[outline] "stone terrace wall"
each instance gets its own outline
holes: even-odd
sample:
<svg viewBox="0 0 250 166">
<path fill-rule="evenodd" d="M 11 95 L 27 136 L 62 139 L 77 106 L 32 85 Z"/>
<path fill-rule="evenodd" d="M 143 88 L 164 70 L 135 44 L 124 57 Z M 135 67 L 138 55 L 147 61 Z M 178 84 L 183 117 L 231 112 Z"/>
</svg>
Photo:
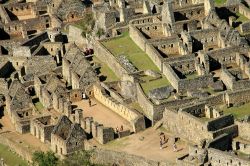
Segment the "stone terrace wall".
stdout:
<svg viewBox="0 0 250 166">
<path fill-rule="evenodd" d="M 243 15 L 249 19 L 250 19 L 250 9 L 245 6 L 246 5 L 240 4 L 239 7 L 239 13 Z"/>
<path fill-rule="evenodd" d="M 210 161 L 213 166 L 225 166 L 223 165 L 232 166 L 249 166 L 249 160 L 242 159 L 234 155 L 227 153 L 229 152 L 224 152 L 216 149 L 210 148 L 208 150 L 208 156 Z"/>
<path fill-rule="evenodd" d="M 177 91 L 180 92 L 184 92 L 188 89 L 189 90 L 195 90 L 200 88 L 204 88 L 207 87 L 213 83 L 213 79 L 212 75 L 205 75 L 201 76 L 196 77 L 198 78 L 190 79 L 184 79 L 179 81 L 178 83 L 178 87 Z"/>
<path fill-rule="evenodd" d="M 158 68 L 161 72 L 162 70 L 162 64 L 164 59 L 161 56 L 158 51 L 154 48 L 152 44 L 148 43 L 148 41 L 147 40 L 137 28 L 131 24 L 130 23 L 129 29 L 129 33 L 132 40 L 146 53 L 153 62 Z"/>
<path fill-rule="evenodd" d="M 112 53 L 103 46 L 99 41 L 95 41 L 94 43 L 95 53 L 96 57 L 102 61 L 107 64 L 112 71 L 115 71 L 115 74 L 119 77 L 121 78 L 124 74 L 128 74 L 129 72 L 124 68 L 123 67 L 117 60 Z"/>
<path fill-rule="evenodd" d="M 141 84 L 136 84 L 137 92 L 137 100 L 139 104 L 143 109 L 146 117 L 150 119 L 152 122 L 154 118 L 154 105 L 147 97 L 142 89 L 143 88 L 139 85 Z"/>
<path fill-rule="evenodd" d="M 0 143 L 5 145 L 9 147 L 11 150 L 15 152 L 20 156 L 26 160 L 30 162 L 32 162 L 32 153 L 33 153 L 30 149 L 26 148 L 23 147 L 23 148 L 19 145 L 17 145 L 17 142 L 12 141 L 4 136 L 3 134 L 0 134 Z"/>
<path fill-rule="evenodd" d="M 155 161 L 151 160 L 138 156 L 130 154 L 123 152 L 114 151 L 102 149 L 94 149 L 93 152 L 93 154 L 91 158 L 92 162 L 94 163 L 106 165 L 110 165 L 129 166 L 160 166 L 158 165 L 165 166 L 174 166 L 177 164 L 167 161 Z"/>
<path fill-rule="evenodd" d="M 186 139 L 194 143 L 199 144 L 200 144 L 203 139 L 207 139 L 212 140 L 213 138 L 212 133 L 210 133 L 207 131 L 207 127 L 205 123 L 201 120 L 200 119 L 195 117 L 188 113 L 187 112 L 179 111 L 166 110 L 164 113 L 163 117 L 164 123 L 164 127 L 170 131 L 176 133 L 176 135 L 178 135 L 182 138 Z"/>
<path fill-rule="evenodd" d="M 166 63 L 164 63 L 163 66 L 163 73 L 171 84 L 175 89 L 178 89 L 178 84 L 180 80 L 179 78 L 170 65 Z"/>
<path fill-rule="evenodd" d="M 250 122 L 243 122 L 237 121 L 235 122 L 238 126 L 239 136 L 242 138 L 250 141 Z"/>
<path fill-rule="evenodd" d="M 137 28 L 131 24 L 129 26 L 129 34 L 132 40 L 144 51 L 146 50 L 146 46 L 147 40 Z"/>
<path fill-rule="evenodd" d="M 95 98 L 104 105 L 109 108 L 116 113 L 122 117 L 126 120 L 131 123 L 132 126 L 134 131 L 137 132 L 145 129 L 145 124 L 144 117 L 140 114 L 126 107 L 117 101 L 116 101 L 112 98 L 108 96 L 103 93 L 101 88 L 96 85 L 95 84 L 93 88 L 94 96 Z"/>
<path fill-rule="evenodd" d="M 234 119 L 232 115 L 225 115 L 223 116 L 222 116 L 212 120 L 213 121 L 209 121 L 207 127 L 208 131 L 214 131 L 219 129 L 233 124 L 234 123 Z"/>
<path fill-rule="evenodd" d="M 245 90 L 240 90 L 232 92 L 228 92 L 225 96 L 226 103 L 229 105 L 234 104 L 245 103 L 250 101 L 250 89 L 243 89 Z"/>
</svg>

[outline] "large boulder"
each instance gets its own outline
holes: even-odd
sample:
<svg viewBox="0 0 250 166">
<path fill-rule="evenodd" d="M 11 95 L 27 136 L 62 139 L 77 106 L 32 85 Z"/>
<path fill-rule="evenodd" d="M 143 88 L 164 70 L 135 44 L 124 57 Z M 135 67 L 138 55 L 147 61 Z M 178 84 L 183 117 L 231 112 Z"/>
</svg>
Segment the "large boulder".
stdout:
<svg viewBox="0 0 250 166">
<path fill-rule="evenodd" d="M 171 94 L 172 91 L 173 93 L 174 88 L 171 86 L 164 86 L 166 87 L 162 87 L 154 89 L 149 92 L 149 97 L 153 99 L 160 100 L 168 98 Z"/>
</svg>

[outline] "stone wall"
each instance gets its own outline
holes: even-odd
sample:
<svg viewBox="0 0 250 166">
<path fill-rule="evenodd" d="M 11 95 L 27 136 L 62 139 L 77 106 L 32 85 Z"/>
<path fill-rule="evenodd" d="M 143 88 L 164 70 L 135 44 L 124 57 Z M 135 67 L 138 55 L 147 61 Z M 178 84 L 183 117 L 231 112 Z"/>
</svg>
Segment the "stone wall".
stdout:
<svg viewBox="0 0 250 166">
<path fill-rule="evenodd" d="M 95 52 L 96 57 L 101 60 L 106 64 L 108 65 L 111 70 L 116 71 L 115 74 L 119 77 L 121 78 L 123 75 L 124 74 L 128 74 L 129 72 L 124 68 L 123 67 L 109 50 L 108 50 L 98 41 L 97 40 L 94 44 Z"/>
<path fill-rule="evenodd" d="M 86 133 L 91 134 L 92 134 L 93 138 L 99 142 L 99 143 L 104 144 L 108 143 L 110 141 L 114 140 L 114 132 L 113 128 L 109 127 L 104 127 L 103 124 L 99 124 L 99 123 L 94 121 L 93 118 L 94 117 L 87 117 L 81 120 L 81 126 L 85 131 Z"/>
<path fill-rule="evenodd" d="M 211 140 L 213 139 L 212 133 L 210 133 L 207 131 L 207 127 L 205 123 L 201 120 L 199 118 L 195 117 L 190 114 L 186 112 L 180 111 L 175 111 L 166 109 L 166 110 L 163 115 L 164 125 L 165 128 L 174 133 L 182 138 L 186 139 L 196 144 L 200 144 L 202 140 L 206 139 Z"/>
<path fill-rule="evenodd" d="M 207 123 L 207 127 L 208 131 L 215 131 L 224 127 L 234 124 L 234 119 L 233 115 L 226 115 L 219 117 L 215 119 L 212 120 L 214 121 L 210 121 Z"/>
<path fill-rule="evenodd" d="M 235 104 L 246 103 L 250 101 L 250 89 L 245 89 L 243 90 L 239 90 L 232 92 L 230 92 L 226 93 L 225 98 L 226 104 L 229 106 L 231 106 Z"/>
<path fill-rule="evenodd" d="M 230 154 L 231 153 L 221 151 L 216 149 L 210 148 L 208 150 L 208 157 L 210 161 L 213 166 L 220 166 L 224 165 L 231 166 L 248 166 L 249 164 L 249 160 L 246 160 L 234 155 Z"/>
<path fill-rule="evenodd" d="M 69 31 L 68 38 L 69 42 L 73 42 L 77 44 L 76 45 L 80 46 L 78 45 L 83 46 L 85 43 L 86 45 L 86 39 L 83 38 L 82 33 L 84 31 L 79 28 L 72 25 L 69 25 Z"/>
<path fill-rule="evenodd" d="M 181 79 L 178 83 L 178 87 L 177 91 L 180 92 L 184 92 L 188 89 L 189 90 L 195 90 L 201 88 L 205 88 L 212 84 L 213 83 L 213 79 L 212 75 L 204 75 L 202 76 L 198 76 L 197 78 L 191 79 L 183 79 L 183 80 Z"/>
<path fill-rule="evenodd" d="M 250 124 L 249 122 L 239 121 L 234 122 L 236 123 L 237 126 L 238 124 L 239 137 L 240 137 L 249 141 L 250 141 Z"/>
<path fill-rule="evenodd" d="M 97 85 L 94 85 L 93 87 L 94 97 L 101 103 L 122 117 L 126 120 L 132 125 L 134 132 L 137 132 L 145 129 L 145 124 L 144 117 L 140 114 L 134 110 L 132 110 L 128 108 L 122 104 L 110 97 L 104 94 L 101 87 Z"/>
<path fill-rule="evenodd" d="M 9 147 L 9 148 L 20 156 L 24 159 L 30 162 L 32 162 L 32 155 L 34 151 L 29 149 L 30 148 L 22 147 L 19 145 L 18 144 L 18 143 L 11 140 L 5 137 L 3 133 L 1 133 L 0 136 L 0 143 L 5 145 Z"/>
<path fill-rule="evenodd" d="M 98 148 L 94 149 L 93 148 L 93 153 L 91 159 L 93 163 L 101 164 L 106 165 L 110 165 L 129 166 L 160 166 L 158 165 L 165 166 L 174 166 L 177 164 L 167 161 L 157 161 L 151 160 L 138 156 L 130 154 L 123 152 L 114 151 L 102 149 L 96 149 Z"/>
<path fill-rule="evenodd" d="M 178 84 L 180 80 L 180 79 L 169 64 L 165 63 L 163 65 L 163 73 L 171 84 L 175 89 L 178 89 Z"/>
</svg>

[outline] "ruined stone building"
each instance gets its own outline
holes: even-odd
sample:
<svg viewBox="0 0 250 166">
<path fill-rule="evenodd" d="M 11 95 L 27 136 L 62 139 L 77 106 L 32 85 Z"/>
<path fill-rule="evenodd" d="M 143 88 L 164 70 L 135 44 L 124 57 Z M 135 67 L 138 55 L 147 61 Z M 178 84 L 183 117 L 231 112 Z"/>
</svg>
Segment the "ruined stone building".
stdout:
<svg viewBox="0 0 250 166">
<path fill-rule="evenodd" d="M 79 150 L 84 148 L 84 140 L 86 139 L 86 135 L 84 131 L 79 124 L 73 123 L 65 116 L 62 116 L 53 130 L 51 136 L 51 140 L 52 150 L 56 153 L 60 154 L 61 155 L 70 155 L 68 154 L 75 152 L 73 151 Z"/>
</svg>

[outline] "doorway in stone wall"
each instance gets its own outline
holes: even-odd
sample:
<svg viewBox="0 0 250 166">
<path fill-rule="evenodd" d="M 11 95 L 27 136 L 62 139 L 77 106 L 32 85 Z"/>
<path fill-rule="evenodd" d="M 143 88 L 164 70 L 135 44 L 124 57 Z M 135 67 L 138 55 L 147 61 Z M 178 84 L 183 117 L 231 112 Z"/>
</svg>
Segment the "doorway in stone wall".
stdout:
<svg viewBox="0 0 250 166">
<path fill-rule="evenodd" d="M 152 127 L 152 121 L 148 118 L 146 116 L 144 117 L 145 121 L 145 127 L 147 128 Z"/>
</svg>

